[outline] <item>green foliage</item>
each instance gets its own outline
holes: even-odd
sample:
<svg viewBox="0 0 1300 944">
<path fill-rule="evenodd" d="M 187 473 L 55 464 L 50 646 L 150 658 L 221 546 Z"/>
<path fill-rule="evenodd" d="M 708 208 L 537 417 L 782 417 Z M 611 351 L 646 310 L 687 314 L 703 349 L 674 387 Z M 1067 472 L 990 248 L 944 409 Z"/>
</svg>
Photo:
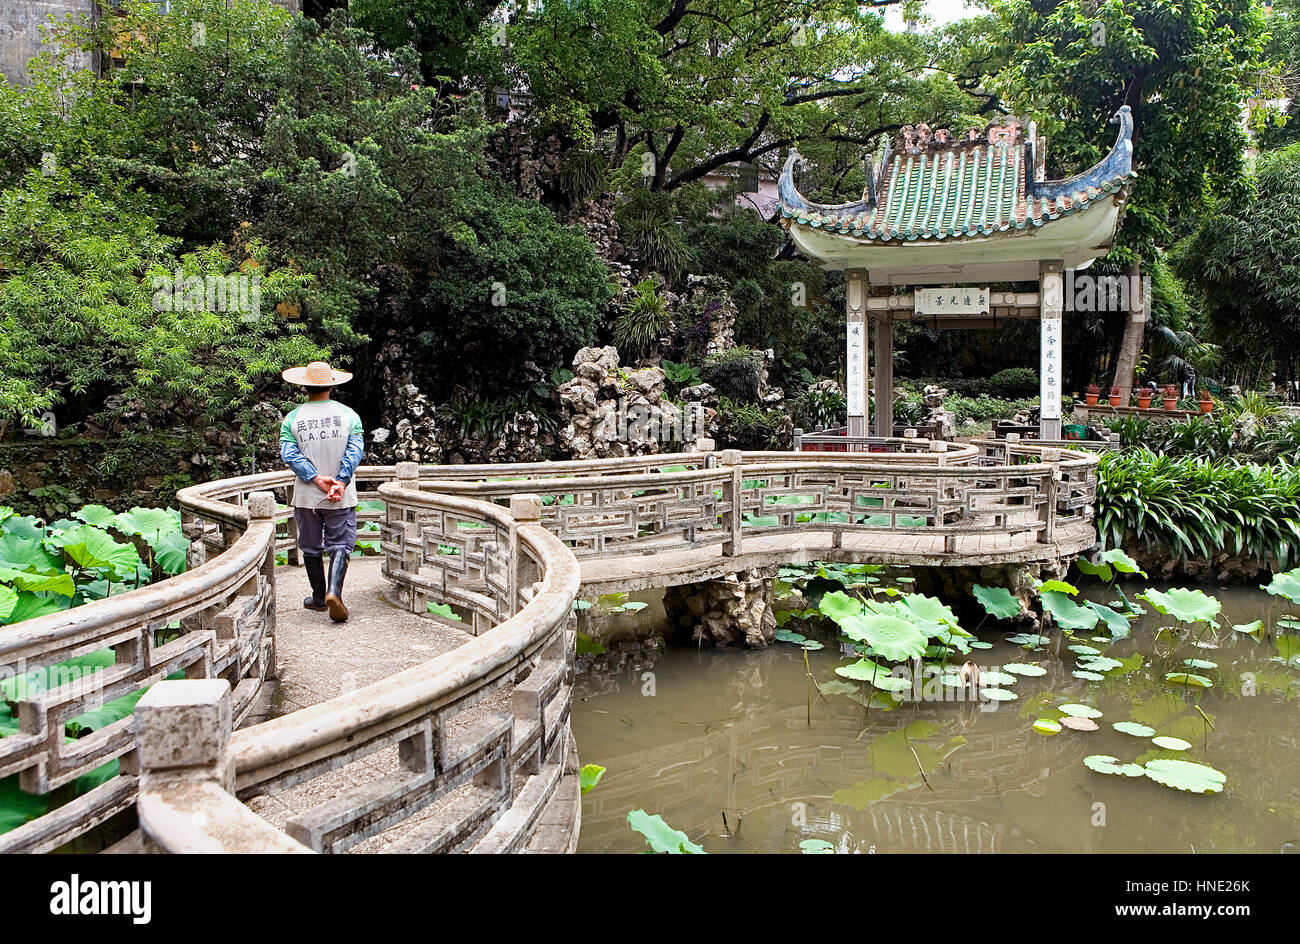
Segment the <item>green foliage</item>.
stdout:
<svg viewBox="0 0 1300 944">
<path fill-rule="evenodd" d="M 1261 365 L 1259 380 L 1267 380 L 1268 371 L 1275 370 L 1286 379 L 1296 379 L 1300 355 L 1300 280 L 1293 264 L 1300 250 L 1300 145 L 1295 144 L 1260 157 L 1251 186 L 1216 203 L 1177 253 L 1177 266 L 1203 299 L 1209 326 L 1230 360 Z"/>
<path fill-rule="evenodd" d="M 847 414 L 847 399 L 842 391 L 815 387 L 807 390 L 792 401 L 792 416 L 796 425 L 806 430 L 824 429 L 843 424 Z"/>
<path fill-rule="evenodd" d="M 742 403 L 752 404 L 758 402 L 763 368 L 763 357 L 761 353 L 749 348 L 737 346 L 725 350 L 709 357 L 699 370 L 704 380 L 714 386 L 720 396 Z"/>
<path fill-rule="evenodd" d="M 779 449 L 790 444 L 783 442 L 786 416 L 779 408 L 766 409 L 751 403 L 739 402 L 720 396 L 717 414 L 718 429 L 717 438 L 720 446 L 745 450 Z"/>
<path fill-rule="evenodd" d="M 1228 459 L 1216 461 L 1162 456 L 1145 449 L 1105 452 L 1098 468 L 1098 530 L 1103 544 L 1120 547 L 1136 539 L 1179 560 L 1194 556 L 1210 558 L 1224 551 L 1264 561 L 1274 560 L 1281 569 L 1294 564 L 1300 544 L 1300 468 L 1282 459 L 1272 467 L 1247 464 Z"/>
<path fill-rule="evenodd" d="M 653 852 L 671 854 L 704 854 L 705 850 L 699 845 L 692 842 L 686 834 L 669 826 L 658 814 L 648 814 L 643 810 L 633 810 L 628 813 L 627 820 L 632 829 L 642 835 Z"/>
<path fill-rule="evenodd" d="M 627 309 L 619 314 L 614 326 L 614 341 L 624 362 L 630 364 L 646 359 L 657 352 L 660 338 L 664 336 L 669 326 L 669 317 L 665 302 L 658 294 L 654 279 L 644 279 L 635 285 L 635 294 Z"/>
</svg>

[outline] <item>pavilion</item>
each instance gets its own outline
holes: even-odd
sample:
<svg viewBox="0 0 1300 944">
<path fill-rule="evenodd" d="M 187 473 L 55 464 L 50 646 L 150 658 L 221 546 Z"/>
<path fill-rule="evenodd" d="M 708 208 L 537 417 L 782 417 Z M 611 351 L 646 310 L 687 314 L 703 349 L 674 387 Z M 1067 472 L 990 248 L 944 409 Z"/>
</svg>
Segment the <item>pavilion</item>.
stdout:
<svg viewBox="0 0 1300 944">
<path fill-rule="evenodd" d="M 860 201 L 828 206 L 807 201 L 794 187 L 793 170 L 801 155 L 792 150 L 779 180 L 782 220 L 797 248 L 826 268 L 846 271 L 848 436 L 867 436 L 868 372 L 865 368 L 865 324 L 870 317 L 875 327 L 875 429 L 888 436 L 893 430 L 893 322 L 921 318 L 938 328 L 993 327 L 1005 318 L 1039 318 L 1041 327 L 1040 436 L 1051 441 L 1061 437 L 1061 333 L 1063 271 L 1083 269 L 1110 249 L 1134 178 L 1131 112 L 1126 105 L 1111 119 L 1121 127 L 1111 152 L 1090 170 L 1062 180 L 1045 180 L 1045 145 L 1034 124 L 1012 119 L 955 139 L 947 130 L 907 126 L 887 146 L 877 172 L 867 157 L 867 189 Z M 1039 281 L 1039 293 L 989 292 L 988 283 Z M 899 286 L 915 287 L 909 295 L 894 293 Z"/>
</svg>

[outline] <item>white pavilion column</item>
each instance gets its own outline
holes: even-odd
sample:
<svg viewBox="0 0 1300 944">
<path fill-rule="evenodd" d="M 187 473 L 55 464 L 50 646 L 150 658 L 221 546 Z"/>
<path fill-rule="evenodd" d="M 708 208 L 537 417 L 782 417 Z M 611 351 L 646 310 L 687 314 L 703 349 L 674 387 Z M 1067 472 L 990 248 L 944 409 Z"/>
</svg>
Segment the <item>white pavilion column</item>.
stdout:
<svg viewBox="0 0 1300 944">
<path fill-rule="evenodd" d="M 875 425 L 876 435 L 882 437 L 890 437 L 893 433 L 894 386 L 893 381 L 893 338 L 894 322 L 892 316 L 885 314 L 875 317 Z"/>
<path fill-rule="evenodd" d="M 866 271 L 862 269 L 849 269 L 845 271 L 846 281 L 846 311 L 847 333 L 846 367 L 847 431 L 849 437 L 865 437 L 867 433 L 867 409 L 869 378 L 866 357 L 867 342 L 866 337 L 866 303 L 868 283 Z"/>
<path fill-rule="evenodd" d="M 1062 434 L 1061 404 L 1062 388 L 1062 320 L 1063 298 L 1063 263 L 1056 261 L 1043 261 L 1040 266 L 1040 439 L 1060 439 Z"/>
</svg>

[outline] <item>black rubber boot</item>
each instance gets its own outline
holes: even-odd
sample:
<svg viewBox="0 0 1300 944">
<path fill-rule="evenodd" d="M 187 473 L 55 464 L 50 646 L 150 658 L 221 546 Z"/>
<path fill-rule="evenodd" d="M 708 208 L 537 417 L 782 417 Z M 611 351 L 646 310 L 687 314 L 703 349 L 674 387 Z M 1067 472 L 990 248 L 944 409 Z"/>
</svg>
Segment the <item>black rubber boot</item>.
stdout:
<svg viewBox="0 0 1300 944">
<path fill-rule="evenodd" d="M 342 622 L 348 620 L 348 612 L 342 600 L 342 592 L 350 555 L 348 551 L 336 550 L 331 553 L 331 557 L 328 578 L 328 591 L 325 596 L 325 600 L 331 619 L 337 622 Z"/>
<path fill-rule="evenodd" d="M 304 608 L 317 611 L 323 611 L 327 609 L 326 600 L 326 584 L 323 558 L 319 555 L 311 555 L 303 554 L 303 562 L 312 592 L 311 596 L 305 598 L 303 602 Z"/>
</svg>

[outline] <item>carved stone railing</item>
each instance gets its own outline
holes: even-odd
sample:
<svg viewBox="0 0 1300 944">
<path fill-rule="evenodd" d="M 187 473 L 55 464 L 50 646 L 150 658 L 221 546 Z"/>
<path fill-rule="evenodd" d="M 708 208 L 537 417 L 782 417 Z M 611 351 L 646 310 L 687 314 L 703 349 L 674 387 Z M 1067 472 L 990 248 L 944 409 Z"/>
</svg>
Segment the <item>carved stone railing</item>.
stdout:
<svg viewBox="0 0 1300 944">
<path fill-rule="evenodd" d="M 406 606 L 422 612 L 428 600 L 449 604 L 467 616 L 476 638 L 450 653 L 339 698 L 237 731 L 263 681 L 275 673 L 275 561 L 293 552 L 291 509 L 277 504 L 294 480 L 289 472 L 262 473 L 193 486 L 177 496 L 191 543 L 191 570 L 165 582 L 6 628 L 0 636 L 0 672 L 10 676 L 52 669 L 79 655 L 111 648 L 116 664 L 91 675 L 21 692 L 17 732 L 0 739 L 0 775 L 18 774 L 22 790 L 44 796 L 116 758 L 120 775 L 1 837 L 0 851 L 51 851 L 137 802 L 146 840 L 164 849 L 345 849 L 419 811 L 433 812 L 402 848 L 502 850 L 517 848 L 554 788 L 566 757 L 572 657 L 571 606 L 581 578 L 576 557 L 645 553 L 719 543 L 723 555 L 740 556 L 748 538 L 809 528 L 841 536 L 850 531 L 941 534 L 949 551 L 960 534 L 1034 534 L 1034 541 L 1051 544 L 1060 526 L 1091 522 L 1097 456 L 1015 441 L 956 445 L 907 439 L 879 441 L 882 452 L 865 454 L 707 453 L 515 465 L 362 467 L 357 473 L 359 496 L 383 501 L 360 511 L 361 521 L 376 521 L 385 572 Z M 395 745 L 399 769 L 378 783 L 296 816 L 283 833 L 243 805 L 242 798 L 284 790 Z M 149 687 L 135 714 L 74 741 L 64 738 L 65 723 L 104 702 Z M 467 721 L 466 712 L 502 688 L 511 688 L 511 712 Z M 166 738 L 180 730 L 194 735 L 180 742 Z M 162 681 L 179 672 L 189 681 Z"/>
<path fill-rule="evenodd" d="M 420 817 L 388 851 L 449 852 L 513 852 L 525 844 L 560 783 L 568 760 L 574 636 L 572 610 L 580 576 L 574 555 L 537 523 L 540 502 L 525 495 L 514 495 L 508 507 L 419 492 L 399 484 L 379 488 L 387 504 L 382 530 L 431 547 L 458 547 L 458 572 L 429 596 L 470 611 L 482 634 L 451 652 L 356 691 L 232 733 L 225 691 L 210 684 L 163 683 L 150 690 L 138 707 L 142 774 L 139 799 L 140 828 L 148 845 L 171 852 L 343 851 L 416 815 Z M 285 790 L 396 747 L 396 769 L 379 779 L 347 789 L 291 818 L 283 832 L 247 809 L 241 800 Z M 502 688 L 510 689 L 510 711 L 481 714 L 475 707 Z"/>
<path fill-rule="evenodd" d="M 65 737 L 65 723 L 106 702 L 130 694 L 179 672 L 191 679 L 219 679 L 233 691 L 229 708 L 233 719 L 240 719 L 274 664 L 274 498 L 268 493 L 251 493 L 242 506 L 223 514 L 218 540 L 225 551 L 204 565 L 158 584 L 10 626 L 0 633 L 0 671 L 10 678 L 34 674 L 50 684 L 26 686 L 17 707 L 18 732 L 0 738 L 0 777 L 17 773 L 22 791 L 48 796 L 109 761 L 119 760 L 119 775 L 26 824 L 0 835 L 0 852 L 47 852 L 81 835 L 136 802 L 138 764 L 131 718 L 125 718 L 72 741 Z M 111 648 L 115 663 L 92 674 L 74 674 L 57 667 L 73 658 Z"/>
<path fill-rule="evenodd" d="M 630 465 L 606 466 L 607 460 L 587 463 L 582 475 L 554 476 L 548 466 L 512 467 L 512 475 L 470 480 L 468 475 L 442 478 L 441 467 L 424 467 L 411 487 L 502 503 L 523 489 L 543 497 L 542 523 L 582 558 L 651 553 L 719 543 L 724 556 L 741 556 L 747 536 L 813 530 L 832 532 L 837 547 L 844 533 L 855 531 L 942 535 L 946 552 L 954 552 L 959 535 L 1034 534 L 1037 542 L 1051 545 L 1060 526 L 1091 522 L 1097 456 L 1028 444 L 987 441 L 953 446 L 940 442 L 924 442 L 924 451 L 861 455 L 722 451 L 679 471 L 646 472 Z M 408 593 L 407 603 L 414 606 L 427 578 L 419 576 L 419 563 L 438 570 L 440 561 L 408 547 L 409 566 L 391 569 L 388 575 Z"/>
</svg>

